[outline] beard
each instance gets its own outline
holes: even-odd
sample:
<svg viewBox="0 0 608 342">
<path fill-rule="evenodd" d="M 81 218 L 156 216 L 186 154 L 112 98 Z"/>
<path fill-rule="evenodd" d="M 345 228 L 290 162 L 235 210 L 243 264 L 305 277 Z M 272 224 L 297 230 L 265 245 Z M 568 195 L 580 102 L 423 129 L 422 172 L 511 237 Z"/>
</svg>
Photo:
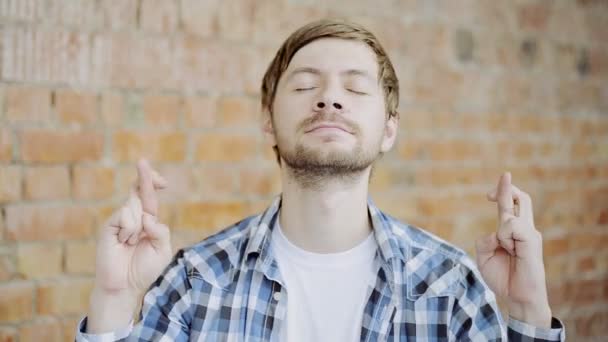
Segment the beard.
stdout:
<svg viewBox="0 0 608 342">
<path fill-rule="evenodd" d="M 329 146 L 326 149 L 322 146 L 309 146 L 299 141 L 293 149 L 286 148 L 280 138 L 277 141 L 277 150 L 280 157 L 284 162 L 293 179 L 306 189 L 321 189 L 323 185 L 330 181 L 339 181 L 343 183 L 353 182 L 381 156 L 379 143 L 368 149 L 364 149 L 359 139 L 356 144 L 351 150 L 339 149 Z M 355 129 L 355 133 L 360 132 Z"/>
</svg>

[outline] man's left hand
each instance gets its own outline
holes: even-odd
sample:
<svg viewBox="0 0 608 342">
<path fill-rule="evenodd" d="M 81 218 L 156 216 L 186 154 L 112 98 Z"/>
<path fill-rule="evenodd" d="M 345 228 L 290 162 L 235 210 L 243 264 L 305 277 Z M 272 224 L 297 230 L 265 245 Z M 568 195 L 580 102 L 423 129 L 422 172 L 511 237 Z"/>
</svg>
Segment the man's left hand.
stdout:
<svg viewBox="0 0 608 342">
<path fill-rule="evenodd" d="M 498 213 L 498 227 L 497 231 L 477 241 L 476 246 L 478 266 L 484 279 L 497 296 L 507 299 L 509 315 L 513 318 L 535 326 L 549 328 L 551 324 L 552 315 L 548 300 L 542 249 L 542 235 L 535 227 L 531 199 L 529 195 L 511 183 L 511 174 L 507 172 L 500 177 L 497 188 L 491 191 L 487 195 L 488 200 L 497 203 Z"/>
</svg>

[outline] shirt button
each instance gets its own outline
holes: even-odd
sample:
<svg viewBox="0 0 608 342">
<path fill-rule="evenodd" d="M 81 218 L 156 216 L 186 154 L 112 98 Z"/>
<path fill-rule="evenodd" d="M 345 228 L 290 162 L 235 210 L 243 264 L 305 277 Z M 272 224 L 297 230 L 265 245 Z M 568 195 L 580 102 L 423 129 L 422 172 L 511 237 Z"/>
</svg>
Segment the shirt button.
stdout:
<svg viewBox="0 0 608 342">
<path fill-rule="evenodd" d="M 273 297 L 273 298 L 275 301 L 279 301 L 281 297 L 281 293 L 279 292 L 274 292 Z"/>
</svg>

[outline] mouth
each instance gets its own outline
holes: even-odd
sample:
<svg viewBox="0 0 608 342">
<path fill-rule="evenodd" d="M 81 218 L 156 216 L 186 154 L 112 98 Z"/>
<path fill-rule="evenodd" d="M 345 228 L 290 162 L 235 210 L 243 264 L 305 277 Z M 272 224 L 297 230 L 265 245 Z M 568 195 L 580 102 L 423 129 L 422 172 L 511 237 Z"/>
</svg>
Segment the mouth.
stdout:
<svg viewBox="0 0 608 342">
<path fill-rule="evenodd" d="M 346 128 L 340 125 L 336 124 L 331 124 L 327 123 L 325 124 L 321 124 L 314 126 L 310 129 L 309 129 L 304 133 L 319 132 L 343 132 L 347 133 L 352 134 L 352 132 Z"/>
</svg>

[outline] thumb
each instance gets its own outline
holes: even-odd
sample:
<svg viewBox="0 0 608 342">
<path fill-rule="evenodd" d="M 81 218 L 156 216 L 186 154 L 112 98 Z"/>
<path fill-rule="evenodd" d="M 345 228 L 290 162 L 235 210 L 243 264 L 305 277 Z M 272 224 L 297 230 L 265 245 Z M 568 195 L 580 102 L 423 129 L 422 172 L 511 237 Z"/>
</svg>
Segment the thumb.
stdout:
<svg viewBox="0 0 608 342">
<path fill-rule="evenodd" d="M 170 248 L 170 232 L 169 227 L 164 224 L 158 222 L 156 217 L 148 213 L 144 212 L 142 222 L 143 226 L 143 230 L 146 234 L 150 240 L 153 246 L 158 249 Z"/>
<path fill-rule="evenodd" d="M 477 262 L 479 266 L 483 265 L 489 259 L 493 256 L 496 250 L 499 246 L 499 242 L 497 238 L 496 232 L 494 232 L 481 238 L 476 241 L 476 256 Z"/>
</svg>

